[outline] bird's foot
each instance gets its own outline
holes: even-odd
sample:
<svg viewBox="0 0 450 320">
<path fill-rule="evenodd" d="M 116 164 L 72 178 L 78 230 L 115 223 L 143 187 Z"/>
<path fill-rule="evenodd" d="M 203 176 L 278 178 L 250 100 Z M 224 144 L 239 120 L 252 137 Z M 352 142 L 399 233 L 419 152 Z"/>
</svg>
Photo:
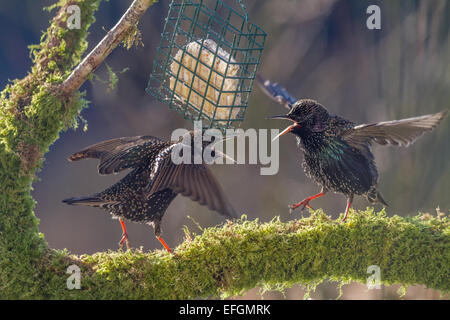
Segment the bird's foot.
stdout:
<svg viewBox="0 0 450 320">
<path fill-rule="evenodd" d="M 323 190 L 319 193 L 308 198 L 307 198 L 300 202 L 289 206 L 290 212 L 291 214 L 296 208 L 301 207 L 301 210 L 304 210 L 306 206 L 307 207 L 313 210 L 314 210 L 309 204 L 310 201 L 317 198 L 324 196 L 328 190 L 322 189 Z"/>
<path fill-rule="evenodd" d="M 121 249 L 122 248 L 125 243 L 128 251 L 129 248 L 130 250 L 129 238 L 128 240 L 128 235 L 125 231 L 122 235 L 122 237 L 120 241 L 119 242 L 119 249 Z"/>
<path fill-rule="evenodd" d="M 313 199 L 308 198 L 296 204 L 289 205 L 290 213 L 293 213 L 294 210 L 300 207 L 301 207 L 301 211 L 302 211 L 307 207 L 311 209 L 313 209 L 309 204 L 309 202 Z"/>
</svg>

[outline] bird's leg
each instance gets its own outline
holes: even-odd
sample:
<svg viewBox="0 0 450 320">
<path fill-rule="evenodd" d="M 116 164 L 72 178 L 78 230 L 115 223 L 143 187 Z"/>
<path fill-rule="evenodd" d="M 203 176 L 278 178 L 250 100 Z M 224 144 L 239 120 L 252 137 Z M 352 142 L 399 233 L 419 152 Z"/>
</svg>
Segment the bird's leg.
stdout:
<svg viewBox="0 0 450 320">
<path fill-rule="evenodd" d="M 119 218 L 119 221 L 121 225 L 123 232 L 122 237 L 119 243 L 119 249 L 122 248 L 124 243 L 126 243 L 127 249 L 130 249 L 130 246 L 125 224 L 122 218 Z"/>
<path fill-rule="evenodd" d="M 346 211 L 344 217 L 341 221 L 342 222 L 344 222 L 346 219 L 348 215 L 349 210 L 353 200 L 353 195 L 352 195 L 347 198 L 347 202 Z"/>
<path fill-rule="evenodd" d="M 168 252 L 174 254 L 174 253 L 172 250 L 166 243 L 161 236 L 161 234 L 160 221 L 156 220 L 154 221 L 153 221 L 155 236 L 157 239 L 163 246 Z"/>
<path fill-rule="evenodd" d="M 167 251 L 173 254 L 173 251 L 172 250 L 166 243 L 163 239 L 162 237 L 158 236 L 156 236 L 156 237 L 164 247 Z"/>
<path fill-rule="evenodd" d="M 327 190 L 323 189 L 321 189 L 323 190 L 319 193 L 303 200 L 301 202 L 289 206 L 290 212 L 291 214 L 296 208 L 301 207 L 302 207 L 301 210 L 304 210 L 306 206 L 307 207 L 311 209 L 313 209 L 309 204 L 310 201 L 314 199 L 318 198 L 325 195 L 327 192 Z"/>
</svg>

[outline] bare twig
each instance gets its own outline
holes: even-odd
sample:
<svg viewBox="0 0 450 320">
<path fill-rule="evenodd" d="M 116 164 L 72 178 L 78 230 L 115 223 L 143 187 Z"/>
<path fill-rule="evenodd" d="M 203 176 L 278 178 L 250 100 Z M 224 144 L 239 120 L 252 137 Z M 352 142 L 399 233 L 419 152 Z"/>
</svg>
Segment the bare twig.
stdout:
<svg viewBox="0 0 450 320">
<path fill-rule="evenodd" d="M 95 70 L 128 34 L 130 30 L 134 27 L 145 12 L 156 0 L 134 0 L 129 8 L 118 22 L 86 57 L 82 61 L 72 72 L 66 80 L 61 84 L 59 89 L 65 94 L 69 94 L 80 88 L 80 87 L 86 80 L 91 72 Z"/>
</svg>

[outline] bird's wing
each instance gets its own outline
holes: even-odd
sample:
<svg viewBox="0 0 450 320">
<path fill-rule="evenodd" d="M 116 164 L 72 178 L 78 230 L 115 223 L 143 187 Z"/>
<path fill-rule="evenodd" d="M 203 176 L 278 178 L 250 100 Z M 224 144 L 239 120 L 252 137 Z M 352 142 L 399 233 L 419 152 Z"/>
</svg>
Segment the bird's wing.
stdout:
<svg viewBox="0 0 450 320">
<path fill-rule="evenodd" d="M 236 213 L 224 193 L 218 182 L 205 164 L 174 164 L 171 158 L 170 153 L 173 145 L 161 151 L 154 162 L 150 176 L 150 181 L 146 188 L 145 193 L 149 196 L 159 191 L 169 188 L 175 192 L 183 195 L 206 206 L 210 209 L 218 212 L 223 215 L 233 218 L 236 217 Z"/>
<path fill-rule="evenodd" d="M 364 124 L 356 126 L 346 131 L 340 136 L 350 144 L 357 146 L 375 142 L 381 145 L 385 145 L 389 144 L 397 146 L 408 146 L 414 142 L 427 131 L 430 131 L 437 126 L 442 119 L 446 116 L 447 111 L 443 111 L 438 113 L 405 119 L 368 124 Z"/>
<path fill-rule="evenodd" d="M 289 110 L 291 109 L 293 104 L 298 100 L 288 93 L 286 89 L 277 83 L 274 83 L 269 80 L 264 78 L 258 74 L 256 77 L 257 82 L 264 93 L 265 93 L 270 97 L 287 108 Z"/>
<path fill-rule="evenodd" d="M 147 154 L 145 153 L 152 149 L 149 148 L 149 144 L 159 144 L 163 146 L 164 141 L 158 138 L 151 136 L 135 136 L 133 137 L 125 137 L 104 141 L 90 146 L 74 154 L 67 159 L 70 161 L 76 161 L 87 158 L 92 158 L 99 159 L 98 172 L 101 174 L 107 174 L 116 173 L 127 168 L 133 167 L 142 162 L 142 160 Z"/>
</svg>

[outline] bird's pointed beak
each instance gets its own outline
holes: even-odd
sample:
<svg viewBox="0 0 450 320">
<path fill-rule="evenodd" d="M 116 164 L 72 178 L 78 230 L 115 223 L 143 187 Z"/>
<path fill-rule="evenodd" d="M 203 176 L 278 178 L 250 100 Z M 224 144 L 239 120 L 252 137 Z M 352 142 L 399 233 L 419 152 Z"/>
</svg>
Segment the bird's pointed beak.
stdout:
<svg viewBox="0 0 450 320">
<path fill-rule="evenodd" d="M 285 115 L 274 115 L 276 116 L 272 116 L 265 118 L 268 119 L 276 119 L 287 120 L 294 121 L 292 120 Z"/>
<path fill-rule="evenodd" d="M 232 163 L 237 164 L 237 161 L 233 158 L 225 153 L 221 151 L 217 150 L 214 149 L 214 152 L 219 156 L 223 158 L 227 159 L 232 162 Z"/>
<path fill-rule="evenodd" d="M 290 118 L 285 115 L 275 115 L 277 116 L 273 116 L 266 118 L 269 119 L 275 119 L 288 120 L 294 122 L 294 124 L 288 127 L 276 136 L 272 141 L 274 141 L 278 139 L 280 137 L 292 131 L 296 128 L 300 128 L 300 124 L 299 124 Z"/>
<path fill-rule="evenodd" d="M 280 133 L 274 138 L 271 140 L 274 141 L 276 140 L 280 137 L 294 130 L 297 126 L 297 124 L 294 124 L 288 127 Z"/>
</svg>

